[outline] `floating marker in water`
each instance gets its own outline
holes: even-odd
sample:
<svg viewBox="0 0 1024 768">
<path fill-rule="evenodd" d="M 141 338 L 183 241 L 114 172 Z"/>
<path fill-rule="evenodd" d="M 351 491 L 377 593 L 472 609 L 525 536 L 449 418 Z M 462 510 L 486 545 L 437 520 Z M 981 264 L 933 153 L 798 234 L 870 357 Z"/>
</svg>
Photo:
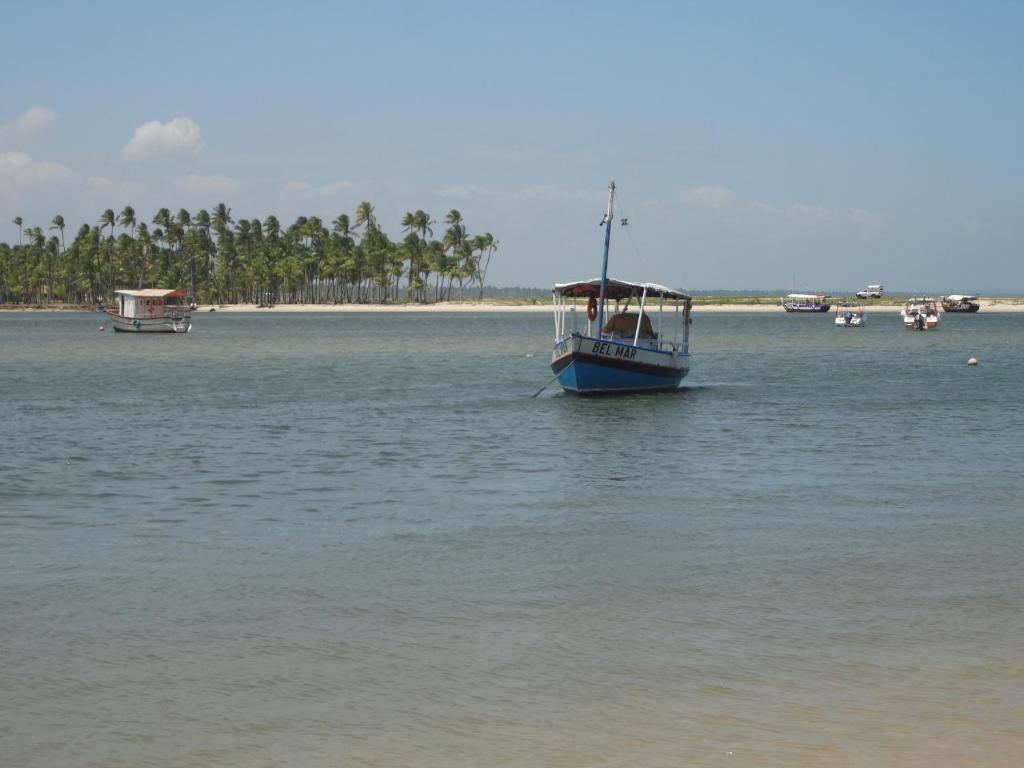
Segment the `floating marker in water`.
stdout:
<svg viewBox="0 0 1024 768">
<path fill-rule="evenodd" d="M 970 357 L 967 362 L 968 367 L 969 366 L 977 366 L 978 362 L 977 358 L 973 357 Z"/>
</svg>

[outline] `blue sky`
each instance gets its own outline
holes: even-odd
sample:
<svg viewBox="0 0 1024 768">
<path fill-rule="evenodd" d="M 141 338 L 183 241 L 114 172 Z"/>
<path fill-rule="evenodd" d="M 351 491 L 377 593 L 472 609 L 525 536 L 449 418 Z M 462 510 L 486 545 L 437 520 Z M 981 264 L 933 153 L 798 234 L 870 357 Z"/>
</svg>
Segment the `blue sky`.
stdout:
<svg viewBox="0 0 1024 768">
<path fill-rule="evenodd" d="M 159 207 L 195 211 L 223 201 L 240 217 L 316 215 L 328 221 L 366 199 L 374 204 L 386 232 L 399 238 L 401 213 L 422 207 L 440 221 L 451 207 L 462 211 L 470 233 L 492 232 L 500 243 L 488 279 L 495 284 L 540 286 L 597 274 L 602 244 L 599 223 L 609 178 L 616 178 L 629 229 L 614 231 L 611 274 L 692 289 L 855 289 L 876 282 L 907 291 L 1024 293 L 1024 5 L 1017 3 L 646 2 L 228 3 L 38 3 L 5 9 L 0 58 L 0 240 L 16 242 L 15 215 L 43 227 L 59 212 L 73 228 L 129 203 L 148 221 Z"/>
</svg>

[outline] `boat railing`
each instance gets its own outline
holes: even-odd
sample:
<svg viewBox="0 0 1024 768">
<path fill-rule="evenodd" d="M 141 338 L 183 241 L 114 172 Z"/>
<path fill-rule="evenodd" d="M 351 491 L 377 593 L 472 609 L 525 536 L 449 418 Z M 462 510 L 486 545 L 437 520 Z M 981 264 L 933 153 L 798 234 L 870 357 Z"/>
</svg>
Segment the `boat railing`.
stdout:
<svg viewBox="0 0 1024 768">
<path fill-rule="evenodd" d="M 615 332 L 599 330 L 596 318 L 591 319 L 586 311 L 577 311 L 576 302 L 555 294 L 554 301 L 555 342 L 576 337 L 587 337 L 645 349 L 671 353 L 680 352 L 687 355 L 689 343 L 690 305 L 689 301 L 677 303 L 674 307 L 666 306 L 663 298 L 659 297 L 659 307 L 653 312 L 644 312 L 642 321 L 638 320 Z"/>
</svg>

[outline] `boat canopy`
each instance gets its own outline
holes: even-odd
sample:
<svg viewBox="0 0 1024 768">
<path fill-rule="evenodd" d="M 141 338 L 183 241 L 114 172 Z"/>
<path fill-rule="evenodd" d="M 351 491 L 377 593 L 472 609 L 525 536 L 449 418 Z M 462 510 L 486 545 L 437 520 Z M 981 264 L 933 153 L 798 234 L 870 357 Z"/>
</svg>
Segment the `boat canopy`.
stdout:
<svg viewBox="0 0 1024 768">
<path fill-rule="evenodd" d="M 969 301 L 975 301 L 978 297 L 975 295 L 968 295 L 952 294 L 945 297 L 948 301 L 956 302 Z"/>
<path fill-rule="evenodd" d="M 690 300 L 692 296 L 655 283 L 637 283 L 618 280 L 610 278 L 606 280 L 605 289 L 606 298 L 613 300 L 627 299 L 634 295 L 639 296 L 646 290 L 648 296 L 663 296 L 668 299 L 685 300 Z M 553 293 L 567 297 L 600 297 L 600 279 L 596 278 L 592 280 L 553 285 Z"/>
<path fill-rule="evenodd" d="M 139 289 L 137 290 L 116 290 L 115 293 L 129 296 L 145 298 L 160 298 L 170 296 L 182 298 L 186 297 L 183 291 L 175 289 Z"/>
<path fill-rule="evenodd" d="M 810 294 L 792 293 L 786 296 L 787 299 L 806 299 L 811 300 L 829 298 L 829 294 L 823 293 Z"/>
</svg>

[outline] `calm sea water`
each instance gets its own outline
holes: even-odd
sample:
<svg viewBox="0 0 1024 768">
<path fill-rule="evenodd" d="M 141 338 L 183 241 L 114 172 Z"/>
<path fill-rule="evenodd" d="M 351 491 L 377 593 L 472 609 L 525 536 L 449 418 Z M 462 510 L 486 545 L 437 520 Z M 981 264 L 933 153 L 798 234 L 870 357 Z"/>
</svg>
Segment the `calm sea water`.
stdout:
<svg viewBox="0 0 1024 768">
<path fill-rule="evenodd" d="M 586 401 L 551 390 L 529 398 L 546 380 L 553 323 L 547 315 L 198 315 L 190 335 L 161 337 L 96 333 L 96 314 L 3 313 L 0 330 L 0 764 L 25 768 L 175 766 L 1016 766 L 1024 764 L 1024 408 L 1024 315 L 944 316 L 939 332 L 904 332 L 896 315 L 872 315 L 864 329 L 835 329 L 830 318 L 753 314 L 696 315 L 691 373 L 678 393 Z"/>
</svg>

